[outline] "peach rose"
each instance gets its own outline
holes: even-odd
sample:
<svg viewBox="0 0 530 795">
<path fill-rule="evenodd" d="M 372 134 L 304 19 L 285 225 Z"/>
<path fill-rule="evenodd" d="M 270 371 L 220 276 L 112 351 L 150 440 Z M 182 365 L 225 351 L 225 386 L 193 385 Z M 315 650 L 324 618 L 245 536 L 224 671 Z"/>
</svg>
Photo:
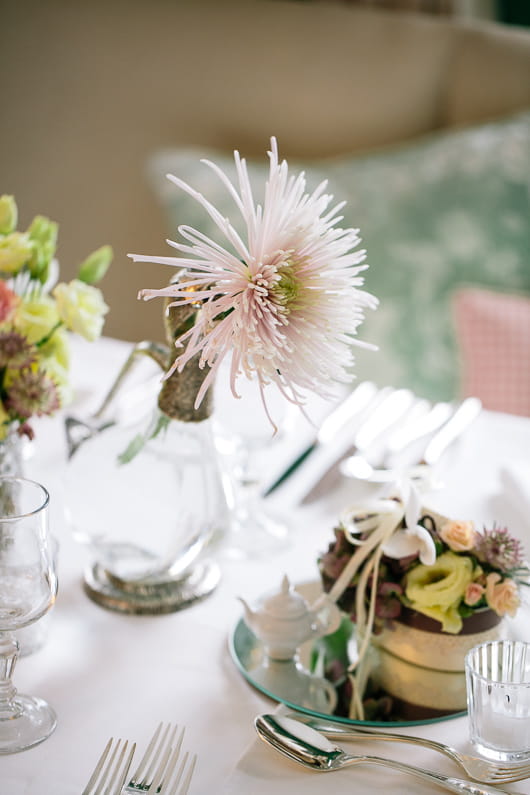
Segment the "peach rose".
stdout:
<svg viewBox="0 0 530 795">
<path fill-rule="evenodd" d="M 467 587 L 464 596 L 464 601 L 467 606 L 472 606 L 478 603 L 484 594 L 486 589 L 481 584 L 476 582 L 471 582 Z"/>
<path fill-rule="evenodd" d="M 500 616 L 507 614 L 513 617 L 520 605 L 520 599 L 517 592 L 517 587 L 514 581 L 510 579 L 502 580 L 501 576 L 496 572 L 491 572 L 486 579 L 486 600 L 490 608 L 494 610 Z"/>
<path fill-rule="evenodd" d="M 472 521 L 456 520 L 445 522 L 438 533 L 442 539 L 452 551 L 459 552 L 471 550 L 475 544 L 477 534 Z"/>
</svg>

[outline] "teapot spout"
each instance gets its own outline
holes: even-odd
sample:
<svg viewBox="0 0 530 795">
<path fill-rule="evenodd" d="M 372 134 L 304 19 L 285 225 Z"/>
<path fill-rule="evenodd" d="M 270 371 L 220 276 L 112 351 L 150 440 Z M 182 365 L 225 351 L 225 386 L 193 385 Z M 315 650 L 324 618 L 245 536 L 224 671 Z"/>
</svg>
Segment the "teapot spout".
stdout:
<svg viewBox="0 0 530 795">
<path fill-rule="evenodd" d="M 243 606 L 244 612 L 245 623 L 252 629 L 254 629 L 255 620 L 256 616 L 255 612 L 251 609 L 246 600 L 241 597 L 237 597 Z"/>
</svg>

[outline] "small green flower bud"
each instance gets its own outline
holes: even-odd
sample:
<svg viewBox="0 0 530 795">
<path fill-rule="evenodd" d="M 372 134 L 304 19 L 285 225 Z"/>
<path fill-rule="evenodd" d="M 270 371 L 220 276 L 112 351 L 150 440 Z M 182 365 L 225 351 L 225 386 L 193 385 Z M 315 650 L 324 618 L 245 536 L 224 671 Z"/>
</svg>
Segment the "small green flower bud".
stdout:
<svg viewBox="0 0 530 795">
<path fill-rule="evenodd" d="M 32 222 L 28 230 L 28 234 L 33 248 L 33 253 L 29 265 L 30 272 L 32 277 L 44 283 L 48 277 L 49 265 L 56 251 L 58 231 L 58 224 L 43 216 L 36 216 Z"/>
<path fill-rule="evenodd" d="M 13 196 L 4 194 L 5 195 L 0 196 L 0 234 L 5 235 L 9 234 L 15 230 L 18 222 L 18 211 L 16 203 Z"/>
<path fill-rule="evenodd" d="M 87 284 L 94 284 L 100 281 L 107 271 L 113 258 L 113 248 L 109 245 L 104 245 L 93 252 L 81 263 L 78 275 L 78 279 Z"/>
</svg>

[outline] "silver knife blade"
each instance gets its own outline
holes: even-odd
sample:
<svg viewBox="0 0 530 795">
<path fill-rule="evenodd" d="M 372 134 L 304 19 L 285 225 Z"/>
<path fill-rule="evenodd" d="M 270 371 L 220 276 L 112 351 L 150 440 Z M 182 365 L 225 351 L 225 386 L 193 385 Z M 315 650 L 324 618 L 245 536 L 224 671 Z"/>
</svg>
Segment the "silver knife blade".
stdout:
<svg viewBox="0 0 530 795">
<path fill-rule="evenodd" d="M 451 443 L 467 429 L 478 416 L 482 409 L 482 403 L 477 397 L 471 397 L 463 400 L 460 405 L 452 416 L 432 438 L 425 450 L 422 463 L 432 466 L 438 461 L 443 453 Z"/>
<path fill-rule="evenodd" d="M 262 496 L 267 496 L 277 489 L 287 478 L 297 470 L 300 466 L 318 447 L 330 443 L 337 435 L 349 420 L 365 409 L 378 392 L 378 388 L 372 382 L 364 381 L 359 384 L 345 399 L 328 414 L 322 422 L 313 441 L 299 454 L 266 490 Z"/>
<path fill-rule="evenodd" d="M 315 501 L 335 487 L 340 479 L 340 464 L 346 458 L 361 450 L 365 450 L 369 447 L 409 410 L 415 399 L 414 393 L 406 389 L 385 388 L 379 392 L 379 400 L 373 400 L 366 416 L 361 420 L 361 424 L 356 430 L 352 442 L 346 449 L 342 446 L 336 456 L 316 483 L 311 486 L 300 502 L 305 505 Z"/>
</svg>

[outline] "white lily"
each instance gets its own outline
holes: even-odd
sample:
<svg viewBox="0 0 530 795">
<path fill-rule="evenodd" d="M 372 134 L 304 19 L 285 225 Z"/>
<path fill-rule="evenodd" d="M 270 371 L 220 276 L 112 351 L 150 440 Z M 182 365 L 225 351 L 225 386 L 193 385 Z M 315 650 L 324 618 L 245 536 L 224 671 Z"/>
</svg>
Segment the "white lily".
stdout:
<svg viewBox="0 0 530 795">
<path fill-rule="evenodd" d="M 383 553 L 389 557 L 398 559 L 418 554 L 421 562 L 426 565 L 433 565 L 436 559 L 436 550 L 434 542 L 428 530 L 418 523 L 421 513 L 421 501 L 419 491 L 412 482 L 408 481 L 402 488 L 403 494 L 402 499 L 406 506 L 405 511 L 405 527 L 395 531 L 383 547 Z"/>
</svg>

